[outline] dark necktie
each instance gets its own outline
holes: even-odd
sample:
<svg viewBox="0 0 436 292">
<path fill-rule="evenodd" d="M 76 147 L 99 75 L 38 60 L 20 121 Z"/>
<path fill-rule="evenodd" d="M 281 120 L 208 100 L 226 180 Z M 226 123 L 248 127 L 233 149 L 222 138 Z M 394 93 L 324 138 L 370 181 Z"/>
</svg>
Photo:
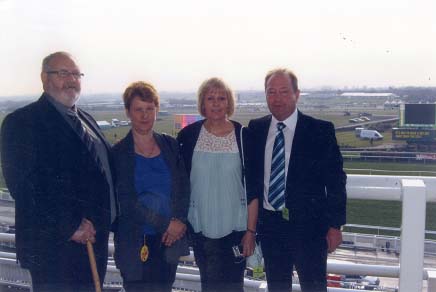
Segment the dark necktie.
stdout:
<svg viewBox="0 0 436 292">
<path fill-rule="evenodd" d="M 268 197 L 268 201 L 275 210 L 279 210 L 283 208 L 285 204 L 285 141 L 283 132 L 283 128 L 285 128 L 285 124 L 280 121 L 277 125 L 277 131 L 273 147 L 271 166 L 270 181 Z"/>
<path fill-rule="evenodd" d="M 79 117 L 77 112 L 73 110 L 69 110 L 68 109 L 67 114 L 71 119 L 73 123 L 73 127 L 76 132 L 90 153 L 93 159 L 96 163 L 99 169 L 102 173 L 104 173 L 104 169 L 101 161 L 98 155 L 95 143 L 88 132 L 88 131 L 84 124 Z"/>
<path fill-rule="evenodd" d="M 104 169 L 103 165 L 98 155 L 95 143 L 84 124 L 79 117 L 77 112 L 72 109 L 67 110 L 67 115 L 71 118 L 74 129 L 82 141 L 85 145 L 92 157 L 101 173 L 105 174 L 107 180 L 111 182 L 110 174 L 106 173 Z M 111 190 L 110 195 L 110 204 L 111 218 L 111 222 L 114 222 L 116 215 L 116 209 L 114 196 Z"/>
</svg>

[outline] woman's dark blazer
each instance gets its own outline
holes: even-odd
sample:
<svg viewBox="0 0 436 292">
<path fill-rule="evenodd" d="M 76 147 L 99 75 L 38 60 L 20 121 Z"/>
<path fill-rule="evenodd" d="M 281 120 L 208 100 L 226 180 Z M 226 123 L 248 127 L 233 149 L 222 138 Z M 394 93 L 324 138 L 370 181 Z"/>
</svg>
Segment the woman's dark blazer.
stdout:
<svg viewBox="0 0 436 292">
<path fill-rule="evenodd" d="M 115 187 L 118 195 L 120 206 L 120 213 L 117 222 L 117 226 L 114 233 L 115 253 L 115 261 L 116 265 L 120 270 L 124 279 L 129 281 L 140 280 L 142 277 L 142 263 L 139 258 L 140 250 L 143 243 L 143 227 L 145 222 L 154 226 L 158 233 L 164 233 L 169 226 L 170 220 L 142 206 L 138 201 L 138 195 L 135 189 L 134 173 L 135 171 L 135 156 L 133 136 L 131 130 L 127 136 L 113 147 L 113 154 L 115 169 Z M 171 176 L 171 208 L 172 212 L 171 217 L 186 222 L 189 204 L 190 188 L 189 181 L 179 149 L 177 141 L 173 138 L 164 134 L 160 134 L 153 132 L 154 138 L 170 170 Z"/>
<path fill-rule="evenodd" d="M 192 164 L 192 160 L 193 154 L 202 126 L 206 119 L 203 119 L 187 126 L 180 131 L 177 137 L 177 139 L 184 161 L 188 175 L 190 175 Z M 248 205 L 253 199 L 257 198 L 252 180 L 253 175 L 250 170 L 253 168 L 250 166 L 253 160 L 251 143 L 252 145 L 250 130 L 244 127 L 243 130 L 243 136 L 244 158 L 245 169 L 243 169 L 243 176 L 245 173 L 247 190 L 247 199 Z M 231 120 L 234 126 L 235 130 L 236 139 L 239 151 L 242 164 L 242 149 L 240 133 L 242 129 L 242 125 L 235 121 Z"/>
</svg>

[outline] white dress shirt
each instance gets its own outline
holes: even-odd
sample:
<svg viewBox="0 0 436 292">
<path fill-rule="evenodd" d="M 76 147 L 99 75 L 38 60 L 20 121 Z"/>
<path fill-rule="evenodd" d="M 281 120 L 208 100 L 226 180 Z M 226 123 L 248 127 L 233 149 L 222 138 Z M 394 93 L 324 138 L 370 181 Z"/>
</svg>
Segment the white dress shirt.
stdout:
<svg viewBox="0 0 436 292">
<path fill-rule="evenodd" d="M 277 131 L 277 123 L 282 122 L 287 126 L 283 130 L 284 137 L 285 141 L 285 181 L 286 181 L 293 140 L 298 117 L 298 113 L 297 108 L 287 119 L 283 121 L 278 121 L 273 115 L 270 125 L 266 142 L 264 164 L 264 194 L 263 207 L 268 210 L 275 211 L 268 201 L 268 197 L 270 181 L 271 165 L 272 155 L 274 143 L 276 137 Z"/>
</svg>

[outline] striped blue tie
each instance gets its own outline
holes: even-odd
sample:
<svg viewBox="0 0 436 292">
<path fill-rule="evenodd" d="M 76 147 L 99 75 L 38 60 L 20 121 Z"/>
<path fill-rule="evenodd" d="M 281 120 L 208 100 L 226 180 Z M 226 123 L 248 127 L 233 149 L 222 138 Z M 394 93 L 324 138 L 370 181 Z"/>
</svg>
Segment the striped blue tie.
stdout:
<svg viewBox="0 0 436 292">
<path fill-rule="evenodd" d="M 279 210 L 283 208 L 285 204 L 285 141 L 283 132 L 283 128 L 285 128 L 285 124 L 280 121 L 277 125 L 277 132 L 273 147 L 271 166 L 270 183 L 269 187 L 268 200 L 270 204 L 275 210 Z"/>
</svg>

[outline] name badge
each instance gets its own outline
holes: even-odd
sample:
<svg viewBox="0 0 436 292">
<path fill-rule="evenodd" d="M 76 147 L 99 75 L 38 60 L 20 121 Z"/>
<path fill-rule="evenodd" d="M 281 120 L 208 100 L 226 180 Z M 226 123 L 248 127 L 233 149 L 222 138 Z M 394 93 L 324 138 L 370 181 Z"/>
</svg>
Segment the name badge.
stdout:
<svg viewBox="0 0 436 292">
<path fill-rule="evenodd" d="M 287 221 L 289 221 L 289 209 L 285 207 L 282 209 L 282 218 Z"/>
<path fill-rule="evenodd" d="M 140 258 L 142 262 L 146 262 L 149 256 L 149 251 L 148 246 L 144 244 L 141 249 L 140 252 Z"/>
<path fill-rule="evenodd" d="M 146 262 L 148 260 L 149 254 L 149 249 L 147 245 L 146 244 L 146 237 L 144 234 L 144 239 L 142 248 L 140 250 L 140 259 L 142 262 Z"/>
</svg>

